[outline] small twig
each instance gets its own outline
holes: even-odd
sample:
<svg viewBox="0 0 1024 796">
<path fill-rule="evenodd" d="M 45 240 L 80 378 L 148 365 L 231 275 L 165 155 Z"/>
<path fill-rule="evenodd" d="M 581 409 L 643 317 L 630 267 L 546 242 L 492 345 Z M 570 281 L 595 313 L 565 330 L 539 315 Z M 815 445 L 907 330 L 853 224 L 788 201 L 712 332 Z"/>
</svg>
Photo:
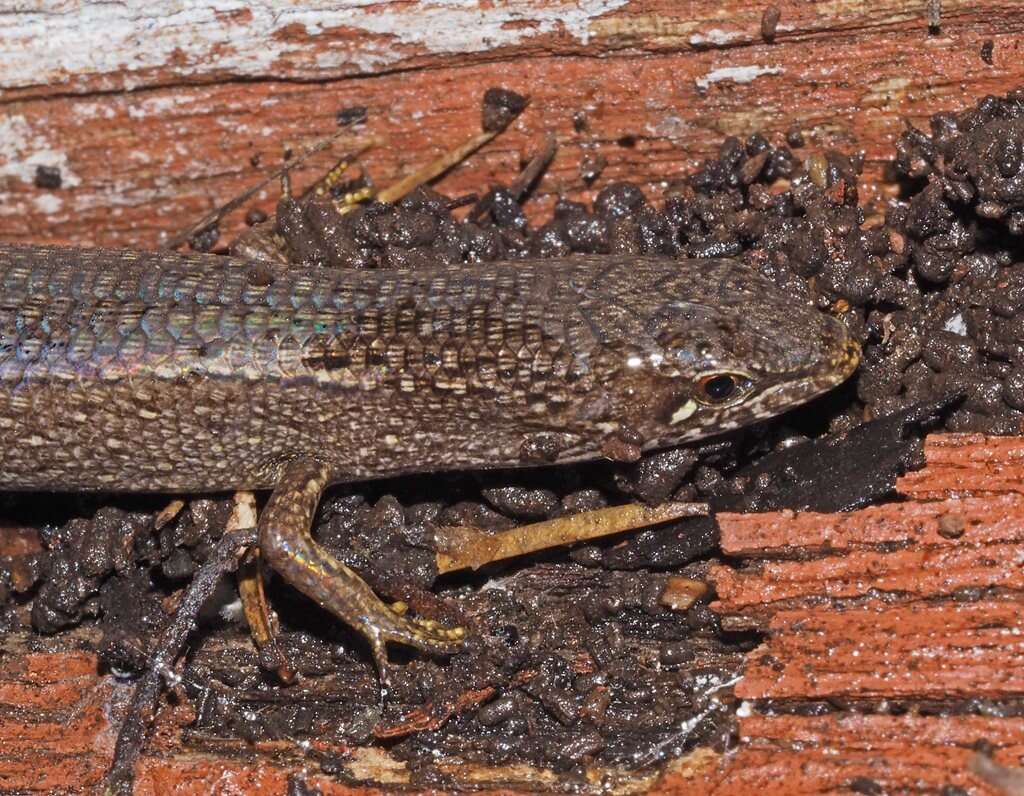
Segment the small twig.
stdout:
<svg viewBox="0 0 1024 796">
<path fill-rule="evenodd" d="M 272 669 L 283 683 L 290 684 L 295 681 L 295 671 L 277 645 L 275 625 L 272 619 L 271 610 L 265 596 L 260 554 L 258 547 L 252 547 L 243 559 L 238 571 L 238 586 L 240 599 L 252 638 L 266 663 L 260 664 Z M 256 515 L 253 507 L 251 525 L 256 525 Z M 251 497 L 251 493 L 245 493 Z"/>
<path fill-rule="evenodd" d="M 553 134 L 548 134 L 541 149 L 529 162 L 513 182 L 509 185 L 507 190 L 517 202 L 522 202 L 528 192 L 553 159 L 557 151 L 557 140 Z M 494 191 L 489 191 L 474 207 L 467 216 L 467 220 L 477 223 L 490 211 L 494 201 Z"/>
<path fill-rule="evenodd" d="M 451 703 L 445 704 L 438 711 L 431 706 L 416 709 L 396 723 L 375 729 L 374 736 L 379 739 L 393 739 L 421 732 L 437 730 L 447 722 L 451 717 L 486 701 L 496 693 L 497 689 L 492 686 L 488 686 L 481 689 L 471 690 L 464 693 Z"/>
<path fill-rule="evenodd" d="M 247 506 L 243 498 L 236 497 L 236 505 L 224 534 L 213 547 L 209 558 L 199 569 L 186 591 L 171 621 L 162 633 L 150 656 L 148 667 L 136 685 L 125 717 L 118 733 L 113 760 L 104 782 L 104 794 L 130 796 L 133 790 L 134 770 L 154 718 L 164 679 L 174 680 L 173 665 L 195 625 L 197 615 L 223 575 L 235 566 L 240 552 L 256 542 L 257 533 L 251 522 L 247 528 L 242 525 L 252 514 L 251 506 Z"/>
<path fill-rule="evenodd" d="M 486 91 L 483 98 L 483 112 L 482 117 L 483 131 L 471 137 L 434 160 L 379 192 L 368 190 L 363 198 L 372 198 L 381 203 L 395 203 L 421 185 L 428 183 L 461 162 L 505 130 L 515 121 L 529 103 L 528 98 L 503 89 L 492 88 Z M 353 202 L 338 208 L 338 212 L 343 215 L 358 206 Z"/>
<path fill-rule="evenodd" d="M 415 708 L 397 722 L 385 725 L 381 725 L 374 729 L 374 736 L 379 739 L 392 739 L 402 737 L 416 733 L 437 730 L 451 718 L 486 701 L 497 692 L 497 686 L 487 686 L 479 689 L 472 689 L 464 692 L 454 699 L 439 706 L 429 705 Z M 518 671 L 505 687 L 518 687 L 524 685 L 537 676 L 537 671 L 530 669 Z"/>
<path fill-rule="evenodd" d="M 264 178 L 261 182 L 213 210 L 185 230 L 173 236 L 160 247 L 163 250 L 174 250 L 200 232 L 219 221 L 229 213 L 243 204 L 272 182 L 287 174 L 305 162 L 313 155 L 327 149 L 338 139 L 349 132 L 345 127 L 330 136 L 315 143 L 300 155 L 290 160 Z M 359 141 L 349 159 L 357 157 L 379 141 L 374 138 Z"/>
<path fill-rule="evenodd" d="M 378 202 L 389 203 L 396 202 L 421 185 L 431 181 L 461 162 L 498 135 L 501 130 L 482 132 L 474 135 L 461 144 L 443 154 L 438 158 L 377 193 L 374 197 Z"/>
<path fill-rule="evenodd" d="M 473 204 L 477 202 L 480 196 L 474 192 L 450 199 L 445 206 L 449 211 Z"/>
<path fill-rule="evenodd" d="M 669 503 L 655 507 L 638 504 L 629 504 L 596 510 L 522 526 L 500 533 L 486 533 L 474 528 L 464 527 L 444 527 L 439 529 L 436 536 L 438 547 L 436 558 L 439 574 L 469 568 L 476 569 L 489 563 L 554 547 L 615 534 L 686 517 L 701 516 L 708 514 L 708 504 L 696 503 Z"/>
<path fill-rule="evenodd" d="M 509 187 L 509 191 L 517 201 L 522 201 L 530 189 L 553 159 L 557 151 L 558 146 L 556 137 L 549 133 L 546 137 L 542 148 L 529 162 L 517 178 Z"/>
</svg>

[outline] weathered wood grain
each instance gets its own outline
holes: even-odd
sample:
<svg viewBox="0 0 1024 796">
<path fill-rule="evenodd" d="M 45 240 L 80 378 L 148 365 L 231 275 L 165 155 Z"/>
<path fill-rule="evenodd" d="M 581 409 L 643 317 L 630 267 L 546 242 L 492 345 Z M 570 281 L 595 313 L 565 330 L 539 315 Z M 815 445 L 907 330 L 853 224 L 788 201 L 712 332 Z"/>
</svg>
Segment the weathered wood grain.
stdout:
<svg viewBox="0 0 1024 796">
<path fill-rule="evenodd" d="M 936 794 L 940 796 L 1004 796 L 969 772 L 968 765 L 974 753 L 972 747 L 980 737 L 989 740 L 1000 749 L 996 757 L 1009 766 L 1024 752 L 1024 724 L 1021 720 L 989 719 L 984 717 L 878 716 L 847 713 L 836 716 L 753 716 L 739 720 L 739 748 L 724 767 L 703 770 L 687 777 L 667 777 L 660 792 L 677 796 L 705 796 L 727 794 L 762 794 L 773 796 L 795 796 L 807 794 Z"/>
<path fill-rule="evenodd" d="M 298 7 L 282 1 L 245 9 L 239 3 L 68 3 L 40 0 L 37 11 L 0 13 L 0 238 L 149 247 L 256 181 L 265 168 L 251 165 L 254 155 L 272 166 L 286 147 L 298 147 L 334 130 L 337 110 L 362 104 L 370 110 L 368 128 L 385 142 L 365 157 L 366 169 L 383 185 L 479 128 L 479 97 L 489 86 L 502 85 L 533 96 L 532 105 L 513 128 L 442 181 L 452 195 L 479 190 L 496 181 L 509 181 L 547 132 L 556 133 L 561 149 L 530 210 L 542 216 L 559 193 L 586 197 L 612 180 L 631 179 L 657 198 L 664 183 L 714 152 L 724 136 L 803 129 L 813 150 L 833 145 L 867 155 L 867 183 L 876 199 L 888 193 L 883 165 L 905 120 L 923 124 L 928 114 L 1024 84 L 1024 63 L 1019 50 L 1024 21 L 1014 2 L 945 2 L 942 30 L 929 36 L 922 2 L 782 2 L 778 35 L 770 45 L 759 34 L 763 7 L 740 3 L 601 0 L 486 4 L 321 2 Z M 592 190 L 585 189 L 577 173 L 582 155 L 602 151 L 610 163 Z M 60 167 L 64 186 L 54 191 L 32 185 L 38 165 Z M 994 65 L 985 64 L 978 51 L 987 38 L 994 42 Z M 587 115 L 587 129 L 576 133 L 571 120 L 579 111 Z M 265 210 L 273 206 L 273 190 L 257 203 Z M 238 213 L 224 232 L 238 231 L 243 213 Z"/>
<path fill-rule="evenodd" d="M 723 3 L 704 0 L 528 0 L 514 3 L 468 3 L 434 0 L 417 3 L 340 0 L 247 4 L 231 0 L 105 3 L 94 0 L 78 3 L 43 0 L 26 7 L 0 9 L 0 47 L 6 54 L 1 99 L 153 89 L 170 85 L 265 80 L 320 82 L 345 78 L 534 56 L 584 55 L 590 57 L 651 52 L 694 53 L 765 45 L 760 26 L 765 5 Z M 813 39 L 842 40 L 863 35 L 927 34 L 924 4 L 902 0 L 795 2 L 772 3 L 781 14 L 773 44 L 786 44 Z M 1018 5 L 1011 1 L 979 3 L 946 0 L 942 5 L 944 34 L 984 12 L 994 30 L 1008 35 L 1019 22 Z"/>
<path fill-rule="evenodd" d="M 714 787 L 765 790 L 770 793 L 818 793 L 873 781 L 881 793 L 961 787 L 972 793 L 989 793 L 967 767 L 977 741 L 993 743 L 1002 764 L 1017 765 L 1024 746 L 1024 723 L 1015 708 L 1024 692 L 1024 633 L 1022 607 L 1024 592 L 1024 440 L 976 435 L 931 436 L 926 445 L 927 468 L 900 478 L 897 488 L 907 499 L 841 515 L 785 512 L 757 515 L 720 515 L 723 552 L 736 558 L 734 564 L 714 568 L 718 609 L 726 626 L 759 628 L 767 637 L 751 655 L 735 694 L 749 703 L 740 719 L 741 748 Z"/>
</svg>

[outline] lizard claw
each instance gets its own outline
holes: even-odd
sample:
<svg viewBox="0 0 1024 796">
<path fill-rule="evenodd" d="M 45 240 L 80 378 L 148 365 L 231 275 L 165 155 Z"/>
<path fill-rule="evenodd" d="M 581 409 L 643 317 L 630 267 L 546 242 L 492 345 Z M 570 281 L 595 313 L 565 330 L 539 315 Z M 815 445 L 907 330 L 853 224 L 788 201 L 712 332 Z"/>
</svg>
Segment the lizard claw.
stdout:
<svg viewBox="0 0 1024 796">
<path fill-rule="evenodd" d="M 382 610 L 376 613 L 371 624 L 360 625 L 357 629 L 368 639 L 378 673 L 380 686 L 380 708 L 383 715 L 391 688 L 389 669 L 390 665 L 386 649 L 387 642 L 401 643 L 429 653 L 440 654 L 451 654 L 459 651 L 463 646 L 467 630 L 461 626 L 447 626 L 435 620 L 423 618 L 406 616 L 407 605 L 400 602 L 389 606 L 381 604 Z"/>
<path fill-rule="evenodd" d="M 373 618 L 372 628 L 368 626 L 360 628 L 371 641 L 372 645 L 376 646 L 376 638 L 382 646 L 385 642 L 395 642 L 405 644 L 429 653 L 442 654 L 450 654 L 458 651 L 462 648 L 466 635 L 466 629 L 461 626 L 449 626 L 432 619 L 407 616 L 407 605 L 401 602 L 391 606 L 383 606 L 384 610 L 377 612 Z"/>
</svg>

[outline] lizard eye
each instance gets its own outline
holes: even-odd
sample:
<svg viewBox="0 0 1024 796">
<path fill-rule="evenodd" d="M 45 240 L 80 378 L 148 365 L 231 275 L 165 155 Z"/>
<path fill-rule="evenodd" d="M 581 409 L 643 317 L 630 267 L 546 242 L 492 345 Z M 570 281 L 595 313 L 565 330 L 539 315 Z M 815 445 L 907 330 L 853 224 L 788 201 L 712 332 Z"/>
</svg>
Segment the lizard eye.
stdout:
<svg viewBox="0 0 1024 796">
<path fill-rule="evenodd" d="M 738 400 L 746 395 L 753 385 L 750 379 L 743 374 L 724 372 L 706 374 L 698 381 L 694 399 L 706 405 L 721 406 Z"/>
</svg>

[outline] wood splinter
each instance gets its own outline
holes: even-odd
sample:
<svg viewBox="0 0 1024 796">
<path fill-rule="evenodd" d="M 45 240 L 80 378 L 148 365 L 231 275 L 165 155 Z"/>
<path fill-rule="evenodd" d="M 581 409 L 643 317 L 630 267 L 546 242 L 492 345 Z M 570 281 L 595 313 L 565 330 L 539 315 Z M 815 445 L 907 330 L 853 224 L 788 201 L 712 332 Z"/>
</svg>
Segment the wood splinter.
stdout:
<svg viewBox="0 0 1024 796">
<path fill-rule="evenodd" d="M 314 155 L 327 149 L 336 141 L 345 135 L 351 135 L 351 130 L 344 128 L 314 143 L 299 155 L 268 174 L 258 183 L 217 207 L 195 222 L 163 243 L 160 248 L 165 251 L 173 251 L 196 235 L 217 223 L 227 215 L 242 205 L 278 178 L 286 179 L 290 172 L 306 162 Z M 372 147 L 380 144 L 380 140 L 374 136 L 353 142 L 352 151 L 345 155 L 328 173 L 324 179 L 337 178 L 338 174 L 346 169 L 360 156 Z"/>
<path fill-rule="evenodd" d="M 489 533 L 471 527 L 451 526 L 440 528 L 434 536 L 438 547 L 436 559 L 439 574 L 465 569 L 476 569 L 490 563 L 555 547 L 607 536 L 688 517 L 708 515 L 708 505 L 703 503 L 669 503 L 654 507 L 633 503 L 620 506 L 605 508 L 517 527 L 500 533 Z"/>
<path fill-rule="evenodd" d="M 485 129 L 481 132 L 473 135 L 415 171 L 376 193 L 368 192 L 362 198 L 374 200 L 383 203 L 395 203 L 420 186 L 432 181 L 463 161 L 483 146 L 505 131 L 526 106 L 528 100 L 523 97 L 522 106 L 515 109 L 505 108 L 505 114 L 498 122 L 489 124 L 485 121 Z M 543 162 L 529 171 L 531 183 L 534 180 L 547 161 Z M 357 204 L 351 203 L 338 208 L 339 215 L 350 212 Z M 553 144 L 549 142 L 548 148 L 553 150 Z M 485 105 L 488 98 L 485 94 Z"/>
<path fill-rule="evenodd" d="M 410 193 L 418 187 L 435 179 L 468 157 L 499 134 L 501 130 L 482 132 L 474 135 L 465 141 L 419 169 L 385 188 L 374 195 L 369 192 L 361 198 L 367 199 L 372 198 L 376 201 L 384 203 L 394 203 Z M 339 213 L 343 215 L 359 206 L 355 201 L 337 208 Z"/>
</svg>

